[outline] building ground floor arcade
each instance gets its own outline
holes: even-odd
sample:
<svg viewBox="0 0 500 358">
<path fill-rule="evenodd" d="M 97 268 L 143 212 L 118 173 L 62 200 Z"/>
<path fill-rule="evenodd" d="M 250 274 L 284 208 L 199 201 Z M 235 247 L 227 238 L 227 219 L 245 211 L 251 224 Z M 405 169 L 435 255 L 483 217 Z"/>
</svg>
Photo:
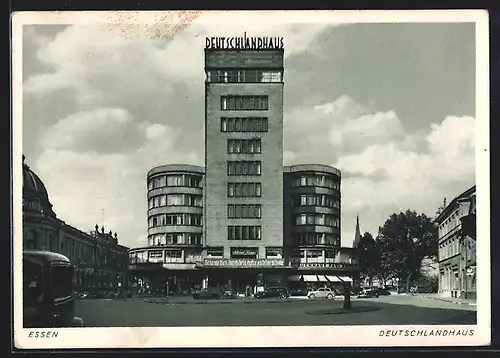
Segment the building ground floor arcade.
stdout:
<svg viewBox="0 0 500 358">
<path fill-rule="evenodd" d="M 323 287 L 328 287 L 341 294 L 346 283 L 351 286 L 356 285 L 357 271 L 348 268 L 334 269 L 300 268 L 289 266 L 267 266 L 253 267 L 247 262 L 247 266 L 233 266 L 223 261 L 217 265 L 212 262 L 208 264 L 193 264 L 183 268 L 173 268 L 166 264 L 154 264 L 150 263 L 131 265 L 129 274 L 133 282 L 133 286 L 137 294 L 166 296 L 167 295 L 189 295 L 204 288 L 219 287 L 231 291 L 239 296 L 249 296 L 270 286 L 278 285 L 287 287 L 291 290 L 313 290 Z"/>
</svg>

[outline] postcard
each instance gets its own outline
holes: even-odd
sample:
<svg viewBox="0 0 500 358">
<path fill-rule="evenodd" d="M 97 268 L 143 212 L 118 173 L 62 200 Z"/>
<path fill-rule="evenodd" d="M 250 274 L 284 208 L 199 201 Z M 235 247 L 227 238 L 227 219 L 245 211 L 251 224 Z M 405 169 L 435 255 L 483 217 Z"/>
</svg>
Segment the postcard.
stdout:
<svg viewBox="0 0 500 358">
<path fill-rule="evenodd" d="M 181 11 L 145 12 L 19 12 L 12 15 L 13 165 L 13 253 L 15 346 L 24 349 L 91 348 L 480 346 L 490 344 L 489 65 L 487 11 Z"/>
</svg>

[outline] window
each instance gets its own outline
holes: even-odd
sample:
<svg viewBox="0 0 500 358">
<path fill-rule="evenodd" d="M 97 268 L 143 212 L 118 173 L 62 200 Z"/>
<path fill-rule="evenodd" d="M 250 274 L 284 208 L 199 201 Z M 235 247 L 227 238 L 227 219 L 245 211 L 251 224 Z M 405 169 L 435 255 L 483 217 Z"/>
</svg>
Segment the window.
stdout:
<svg viewBox="0 0 500 358">
<path fill-rule="evenodd" d="M 148 184 L 148 189 L 150 190 L 163 187 L 166 185 L 166 178 L 164 175 L 160 175 L 162 176 L 159 176 L 151 178 Z"/>
<path fill-rule="evenodd" d="M 227 175 L 232 176 L 256 176 L 261 175 L 261 171 L 262 165 L 261 161 L 227 161 Z"/>
<path fill-rule="evenodd" d="M 238 70 L 232 69 L 221 69 L 217 70 L 208 70 L 206 73 L 206 81 L 210 83 L 278 83 L 282 82 L 282 70 L 276 69 L 242 69 Z"/>
<path fill-rule="evenodd" d="M 150 209 L 158 207 L 165 206 L 166 204 L 166 195 L 159 195 L 157 196 L 151 197 L 148 201 L 148 208 Z"/>
<path fill-rule="evenodd" d="M 330 233 L 298 233 L 293 235 L 293 239 L 294 245 L 302 246 L 311 245 L 323 245 L 336 246 L 340 246 L 340 239 L 338 235 Z"/>
<path fill-rule="evenodd" d="M 221 117 L 221 132 L 268 132 L 269 128 L 268 119 L 267 117 Z"/>
<path fill-rule="evenodd" d="M 261 240 L 262 236 L 262 231 L 261 226 L 228 226 L 228 240 Z"/>
<path fill-rule="evenodd" d="M 232 182 L 228 182 L 228 197 L 261 197 L 261 183 L 255 182 L 242 183 Z"/>
<path fill-rule="evenodd" d="M 148 253 L 148 261 L 154 263 L 163 261 L 163 250 L 150 250 Z"/>
<path fill-rule="evenodd" d="M 228 207 L 228 219 L 256 219 L 261 218 L 261 204 L 249 205 L 230 204 Z"/>
<path fill-rule="evenodd" d="M 295 216 L 295 225 L 301 226 L 304 225 L 311 225 L 321 226 L 340 227 L 340 221 L 338 217 L 331 215 L 314 213 L 316 214 L 301 214 Z"/>
<path fill-rule="evenodd" d="M 191 194 L 171 194 L 166 196 L 166 205 L 169 206 L 194 206 L 201 207 L 202 205 L 202 197 L 201 195 Z"/>
<path fill-rule="evenodd" d="M 261 77 L 261 82 L 280 82 L 282 81 L 281 77 L 282 75 L 281 71 L 263 71 Z"/>
<path fill-rule="evenodd" d="M 54 298 L 61 298 L 70 296 L 73 292 L 73 281 L 74 271 L 72 266 L 64 265 L 52 265 L 50 271 L 50 275 L 52 294 Z"/>
<path fill-rule="evenodd" d="M 244 111 L 265 110 L 269 110 L 269 105 L 268 96 L 239 96 L 229 95 L 227 96 L 221 96 L 221 110 L 227 111 L 230 110 Z"/>
<path fill-rule="evenodd" d="M 339 190 L 340 188 L 340 180 L 332 176 L 318 175 L 306 175 L 302 176 L 293 178 L 292 184 L 294 187 L 301 186 L 309 186 L 324 187 L 332 189 Z"/>
<path fill-rule="evenodd" d="M 282 258 L 282 248 L 266 248 L 266 258 Z"/>
<path fill-rule="evenodd" d="M 331 207 L 339 209 L 340 207 L 340 201 L 335 197 L 330 195 L 314 194 L 308 194 L 304 195 L 295 195 L 293 198 L 293 206 L 312 206 Z"/>
<path fill-rule="evenodd" d="M 37 299 L 41 296 L 43 292 L 42 271 L 42 266 L 30 261 L 23 260 L 23 299 L 27 305 L 32 305 L 37 303 Z"/>
<path fill-rule="evenodd" d="M 257 138 L 258 139 L 227 139 L 227 154 L 261 154 L 261 139 Z"/>
<path fill-rule="evenodd" d="M 220 248 L 208 248 L 207 251 L 207 257 L 223 257 L 223 254 L 224 250 L 221 246 Z"/>
</svg>

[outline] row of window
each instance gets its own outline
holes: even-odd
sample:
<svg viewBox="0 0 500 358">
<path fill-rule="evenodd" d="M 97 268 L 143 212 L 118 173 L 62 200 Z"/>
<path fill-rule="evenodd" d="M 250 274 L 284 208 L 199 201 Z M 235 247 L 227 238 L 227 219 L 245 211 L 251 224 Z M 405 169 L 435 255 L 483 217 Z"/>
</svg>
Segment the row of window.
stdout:
<svg viewBox="0 0 500 358">
<path fill-rule="evenodd" d="M 164 195 L 159 195 L 149 198 L 148 203 L 148 208 L 150 209 L 158 207 L 167 206 L 185 206 L 202 207 L 202 195 L 192 194 L 162 194 Z"/>
<path fill-rule="evenodd" d="M 243 95 L 229 95 L 225 96 L 221 96 L 221 110 L 226 111 L 264 111 L 269 109 L 269 100 L 267 95 L 256 96 L 252 95 L 251 96 Z"/>
<path fill-rule="evenodd" d="M 227 175 L 232 176 L 257 176 L 261 175 L 262 167 L 262 161 L 227 161 Z"/>
<path fill-rule="evenodd" d="M 168 175 L 163 175 L 152 178 L 148 183 L 148 190 L 164 187 L 183 187 L 202 188 L 202 178 L 199 176 L 190 175 L 186 174 L 170 174 Z"/>
<path fill-rule="evenodd" d="M 228 226 L 228 240 L 262 240 L 262 230 L 261 226 Z"/>
<path fill-rule="evenodd" d="M 282 82 L 282 71 L 276 70 L 265 70 L 261 69 L 257 70 L 249 69 L 238 70 L 231 69 L 227 70 L 210 70 L 206 72 L 206 81 L 213 83 L 277 83 Z"/>
<path fill-rule="evenodd" d="M 190 233 L 161 233 L 159 234 L 153 234 L 148 237 L 148 246 L 169 245 L 202 245 L 202 234 Z"/>
<path fill-rule="evenodd" d="M 291 253 L 291 258 L 298 258 L 302 259 L 304 258 L 308 260 L 313 259 L 336 259 L 336 261 L 346 263 L 354 263 L 354 259 L 350 254 L 344 255 L 338 255 L 338 251 L 334 250 L 326 250 L 308 249 L 306 250 L 303 249 L 299 250 L 293 250 Z"/>
<path fill-rule="evenodd" d="M 296 187 L 303 186 L 325 187 L 327 188 L 339 190 L 340 188 L 340 180 L 335 178 L 331 176 L 321 175 L 306 175 L 295 178 L 293 178 L 292 182 L 292 186 Z"/>
<path fill-rule="evenodd" d="M 162 214 L 151 216 L 148 221 L 149 227 L 150 228 L 161 226 L 202 226 L 202 215 L 200 214 L 180 213 L 182 214 Z"/>
<path fill-rule="evenodd" d="M 443 260 L 448 258 L 459 254 L 460 252 L 460 244 L 459 239 L 456 237 L 449 240 L 445 242 L 440 244 L 438 254 L 439 260 Z"/>
<path fill-rule="evenodd" d="M 330 195 L 314 194 L 308 194 L 304 195 L 295 195 L 293 198 L 293 206 L 311 206 L 328 207 L 332 207 L 340 210 L 340 200 L 335 197 Z"/>
<path fill-rule="evenodd" d="M 261 138 L 255 138 L 251 139 L 227 139 L 227 154 L 261 154 Z"/>
<path fill-rule="evenodd" d="M 262 214 L 261 211 L 261 205 L 259 204 L 245 205 L 235 204 L 231 204 L 227 206 L 228 212 L 228 219 L 260 219 Z"/>
<path fill-rule="evenodd" d="M 228 182 L 228 197 L 261 197 L 261 183 L 257 182 L 237 183 L 239 182 Z"/>
<path fill-rule="evenodd" d="M 306 214 L 302 214 L 296 215 L 293 221 L 297 226 L 308 225 L 325 226 L 334 227 L 340 227 L 340 220 L 338 216 L 330 215 L 326 214 L 312 213 L 308 213 Z"/>
<path fill-rule="evenodd" d="M 438 234 L 440 238 L 444 237 L 447 234 L 453 230 L 460 225 L 459 213 L 458 210 L 457 210 L 447 218 L 444 222 L 439 225 L 438 230 Z"/>
<path fill-rule="evenodd" d="M 329 233 L 298 233 L 293 235 L 293 241 L 294 245 L 329 245 L 336 246 L 340 247 L 340 237 L 337 235 Z"/>
<path fill-rule="evenodd" d="M 269 121 L 267 117 L 221 117 L 221 132 L 268 132 L 269 128 Z"/>
</svg>

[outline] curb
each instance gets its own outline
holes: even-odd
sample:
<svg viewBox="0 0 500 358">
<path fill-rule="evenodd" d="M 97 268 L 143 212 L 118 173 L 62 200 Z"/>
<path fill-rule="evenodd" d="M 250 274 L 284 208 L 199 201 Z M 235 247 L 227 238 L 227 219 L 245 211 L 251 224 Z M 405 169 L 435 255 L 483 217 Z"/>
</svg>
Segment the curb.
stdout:
<svg viewBox="0 0 500 358">
<path fill-rule="evenodd" d="M 449 303 L 462 305 L 477 306 L 477 303 L 475 302 L 467 302 L 451 300 L 446 299 L 437 297 L 427 296 L 420 296 L 423 298 L 436 300 Z"/>
</svg>

